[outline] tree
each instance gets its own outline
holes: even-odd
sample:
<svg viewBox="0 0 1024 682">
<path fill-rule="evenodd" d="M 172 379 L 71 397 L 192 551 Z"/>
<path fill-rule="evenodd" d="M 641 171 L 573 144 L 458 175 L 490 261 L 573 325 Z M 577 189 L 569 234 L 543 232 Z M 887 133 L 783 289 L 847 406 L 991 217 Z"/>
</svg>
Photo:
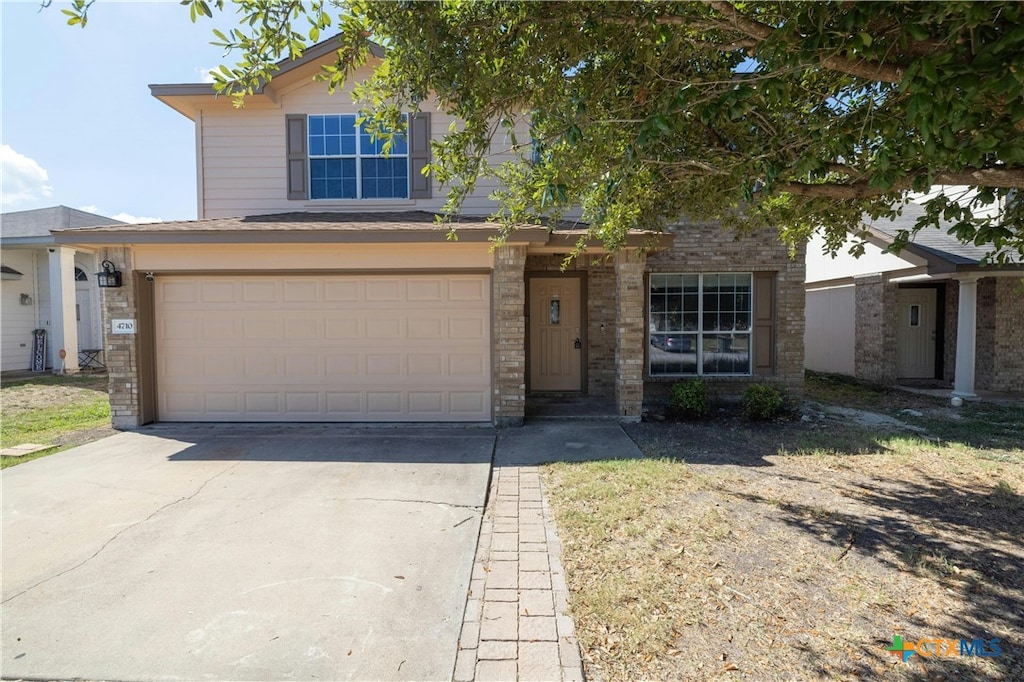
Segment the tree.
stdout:
<svg viewBox="0 0 1024 682">
<path fill-rule="evenodd" d="M 499 196 L 509 226 L 544 216 L 557 218 L 568 206 L 581 205 L 592 233 L 614 247 L 630 227 L 660 227 L 683 216 L 748 229 L 777 226 L 784 240 L 794 245 L 820 229 L 834 251 L 852 234 L 861 234 L 862 216 L 895 217 L 911 192 L 924 192 L 934 185 L 966 185 L 962 201 L 941 192 L 929 200 L 915 230 L 942 225 L 963 241 L 988 246 L 994 262 L 1024 258 L 1024 23 L 1024 4 L 1015 2 L 579 2 L 417 2 L 236 0 L 240 27 L 217 35 L 217 44 L 242 57 L 234 67 L 221 67 L 217 88 L 240 98 L 273 74 L 277 60 L 296 56 L 332 28 L 340 30 L 338 60 L 321 75 L 335 87 L 368 58 L 371 38 L 386 46 L 385 58 L 357 91 L 382 129 L 398 120 L 398 113 L 434 93 L 442 107 L 466 123 L 436 146 L 433 173 L 452 188 L 449 210 L 455 211 L 481 174 L 495 173 L 507 187 Z M 484 163 L 492 136 L 507 133 L 513 119 L 529 114 L 533 139 L 519 141 L 519 161 L 491 169 Z M 224 1 L 185 0 L 194 18 L 224 10 Z M 77 0 L 69 21 L 85 23 L 89 1 Z M 897 248 L 913 236 L 903 232 Z"/>
</svg>

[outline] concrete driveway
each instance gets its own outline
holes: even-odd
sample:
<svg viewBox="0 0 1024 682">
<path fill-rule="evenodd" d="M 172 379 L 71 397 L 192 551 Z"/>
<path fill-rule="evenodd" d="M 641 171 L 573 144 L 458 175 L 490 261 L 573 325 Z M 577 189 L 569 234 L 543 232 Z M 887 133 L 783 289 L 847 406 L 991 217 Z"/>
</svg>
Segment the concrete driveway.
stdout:
<svg viewBox="0 0 1024 682">
<path fill-rule="evenodd" d="M 447 679 L 451 678 L 489 475 L 495 435 L 489 428 L 356 428 L 307 426 L 161 427 L 113 437 L 6 470 L 2 474 L 3 576 L 2 675 L 19 678 L 282 680 L 287 679 Z"/>
</svg>

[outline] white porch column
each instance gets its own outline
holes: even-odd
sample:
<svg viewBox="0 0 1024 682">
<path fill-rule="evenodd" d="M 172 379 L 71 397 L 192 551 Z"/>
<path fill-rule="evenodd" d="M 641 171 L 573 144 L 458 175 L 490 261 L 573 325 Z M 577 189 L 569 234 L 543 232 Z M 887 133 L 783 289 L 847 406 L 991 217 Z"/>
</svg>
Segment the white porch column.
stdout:
<svg viewBox="0 0 1024 682">
<path fill-rule="evenodd" d="M 974 391 L 976 359 L 976 318 L 977 296 L 977 278 L 966 278 L 959 280 L 958 315 L 956 350 L 955 373 L 953 396 L 968 398 L 977 397 Z"/>
<path fill-rule="evenodd" d="M 57 246 L 49 248 L 49 271 L 51 318 L 51 327 L 49 344 L 53 351 L 53 372 L 60 372 L 62 367 L 69 373 L 77 373 L 79 369 L 75 284 L 74 275 L 75 267 L 74 258 L 75 250 L 68 247 Z M 66 357 L 62 363 L 59 353 L 62 348 L 66 351 Z"/>
</svg>

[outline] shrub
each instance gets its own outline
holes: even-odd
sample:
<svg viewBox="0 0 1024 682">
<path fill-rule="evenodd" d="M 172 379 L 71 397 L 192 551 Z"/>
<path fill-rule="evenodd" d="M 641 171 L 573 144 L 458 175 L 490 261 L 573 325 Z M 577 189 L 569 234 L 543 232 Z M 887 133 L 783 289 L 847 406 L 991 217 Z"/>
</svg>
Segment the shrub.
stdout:
<svg viewBox="0 0 1024 682">
<path fill-rule="evenodd" d="M 742 397 L 743 413 L 746 418 L 753 420 L 769 420 L 779 414 L 783 407 L 784 399 L 780 391 L 774 387 L 766 384 L 752 384 L 743 391 Z"/>
<path fill-rule="evenodd" d="M 670 404 L 673 411 L 679 416 L 685 418 L 699 418 L 708 414 L 709 408 L 707 389 L 703 381 L 699 379 L 694 379 L 688 381 L 677 383 L 672 386 Z"/>
</svg>

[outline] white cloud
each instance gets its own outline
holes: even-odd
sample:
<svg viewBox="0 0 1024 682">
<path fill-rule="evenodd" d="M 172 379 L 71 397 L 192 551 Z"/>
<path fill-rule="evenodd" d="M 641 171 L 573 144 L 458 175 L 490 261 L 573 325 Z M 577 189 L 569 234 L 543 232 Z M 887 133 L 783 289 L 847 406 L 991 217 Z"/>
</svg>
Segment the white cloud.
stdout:
<svg viewBox="0 0 1024 682">
<path fill-rule="evenodd" d="M 218 70 L 213 68 L 205 67 L 196 67 L 195 71 L 200 77 L 202 83 L 214 83 L 214 78 L 211 71 Z"/>
<path fill-rule="evenodd" d="M 78 210 L 84 211 L 90 213 L 99 214 L 99 210 L 98 206 L 94 205 L 84 205 L 78 207 Z"/>
<path fill-rule="evenodd" d="M 111 216 L 110 217 L 116 220 L 128 223 L 138 224 L 139 223 L 149 223 L 162 222 L 162 219 L 158 217 L 138 216 L 122 212 Z"/>
<path fill-rule="evenodd" d="M 48 172 L 34 160 L 15 151 L 8 144 L 0 145 L 0 203 L 5 209 L 36 202 L 51 196 L 53 189 L 48 183 Z"/>
</svg>

